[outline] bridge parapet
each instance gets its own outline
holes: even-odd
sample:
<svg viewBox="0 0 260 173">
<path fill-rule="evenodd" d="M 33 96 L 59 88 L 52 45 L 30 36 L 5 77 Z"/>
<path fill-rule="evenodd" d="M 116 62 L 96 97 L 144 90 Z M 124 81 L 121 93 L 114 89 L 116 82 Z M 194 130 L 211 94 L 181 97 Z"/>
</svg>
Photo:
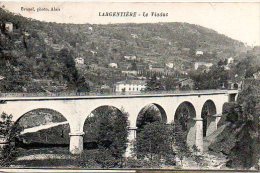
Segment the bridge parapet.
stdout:
<svg viewBox="0 0 260 173">
<path fill-rule="evenodd" d="M 102 97 L 107 97 L 120 96 L 124 97 L 131 96 L 145 96 L 164 95 L 198 95 L 203 94 L 201 95 L 214 94 L 236 94 L 240 91 L 236 90 L 189 90 L 185 91 L 161 91 L 143 92 L 139 93 L 135 92 L 117 93 L 101 94 L 101 93 L 81 92 L 69 92 L 49 93 L 42 93 L 44 92 L 36 93 L 0 93 L 0 98 L 7 98 L 26 97 L 78 97 L 83 96 Z"/>
</svg>

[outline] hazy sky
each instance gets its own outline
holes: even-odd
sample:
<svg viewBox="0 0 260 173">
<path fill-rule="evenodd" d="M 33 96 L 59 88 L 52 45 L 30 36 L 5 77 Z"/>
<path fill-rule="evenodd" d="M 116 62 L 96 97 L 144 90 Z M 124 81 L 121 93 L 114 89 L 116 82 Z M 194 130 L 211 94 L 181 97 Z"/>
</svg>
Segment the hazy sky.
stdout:
<svg viewBox="0 0 260 173">
<path fill-rule="evenodd" d="M 122 3 L 116 2 L 112 3 L 92 2 L 77 2 L 73 3 L 69 2 L 64 3 L 58 2 L 47 3 L 39 2 L 34 3 L 28 2 L 0 2 L 0 5 L 5 5 L 5 8 L 13 12 L 18 13 L 24 16 L 29 17 L 43 21 L 49 21 L 61 23 L 87 23 L 96 24 L 119 23 L 144 23 L 167 22 L 185 22 L 199 25 L 213 29 L 220 33 L 241 41 L 246 43 L 249 45 L 260 45 L 260 3 Z M 136 12 L 141 16 L 133 17 L 109 17 L 99 16 L 99 12 Z M 151 17 L 153 16 L 143 17 L 143 12 L 147 12 L 149 15 L 153 12 L 161 12 L 168 13 L 168 17 Z M 48 8 L 55 7 L 61 10 L 57 12 L 45 11 L 37 12 L 37 8 Z M 21 11 L 21 7 L 28 8 L 34 7 L 35 11 L 31 12 L 25 11 Z"/>
</svg>

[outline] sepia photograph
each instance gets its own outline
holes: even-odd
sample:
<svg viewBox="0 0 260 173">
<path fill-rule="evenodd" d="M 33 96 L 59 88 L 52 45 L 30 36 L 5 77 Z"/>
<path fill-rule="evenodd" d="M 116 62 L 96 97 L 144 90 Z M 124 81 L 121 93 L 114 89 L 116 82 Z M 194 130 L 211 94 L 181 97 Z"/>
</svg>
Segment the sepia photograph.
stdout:
<svg viewBox="0 0 260 173">
<path fill-rule="evenodd" d="M 260 7 L 260 2 L 153 2 L 93 1 L 89 2 L 79 1 L 0 1 L 0 171 L 9 172 L 148 172 L 258 172 L 260 168 Z"/>
</svg>

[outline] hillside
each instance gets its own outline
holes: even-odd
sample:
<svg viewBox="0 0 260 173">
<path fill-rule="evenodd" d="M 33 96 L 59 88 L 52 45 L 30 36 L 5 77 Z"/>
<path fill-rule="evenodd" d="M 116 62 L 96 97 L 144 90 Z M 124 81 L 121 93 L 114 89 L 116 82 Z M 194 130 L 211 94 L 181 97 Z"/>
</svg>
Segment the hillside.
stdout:
<svg viewBox="0 0 260 173">
<path fill-rule="evenodd" d="M 229 103 L 228 107 L 224 108 L 223 115 L 218 125 L 222 127 L 225 126 L 225 127 L 222 131 L 214 140 L 209 146 L 209 150 L 218 153 L 222 153 L 227 156 L 228 161 L 225 165 L 232 168 L 242 168 L 240 169 L 248 168 L 259 168 L 260 159 L 259 144 L 260 140 L 259 136 L 260 128 L 259 114 L 260 102 L 260 81 L 258 80 L 248 79 L 244 81 L 244 88 L 238 97 L 238 103 Z"/>
<path fill-rule="evenodd" d="M 189 70 L 195 61 L 204 61 L 216 63 L 221 59 L 228 58 L 232 56 L 236 59 L 243 57 L 247 49 L 242 42 L 237 41 L 220 34 L 213 30 L 196 25 L 185 23 L 166 23 L 144 24 L 115 24 L 103 25 L 81 24 L 69 24 L 47 23 L 25 18 L 0 9 L 1 26 L 7 22 L 13 23 L 14 27 L 13 32 L 9 33 L 4 32 L 3 27 L 0 33 L 0 64 L 1 66 L 0 75 L 6 78 L 0 87 L 1 91 L 5 92 L 16 91 L 30 92 L 51 90 L 58 91 L 74 90 L 81 87 L 85 88 L 85 92 L 89 90 L 94 91 L 103 84 L 107 84 L 111 86 L 114 82 L 125 79 L 125 75 L 121 75 L 121 70 L 125 70 L 132 64 L 124 59 L 123 56 L 134 55 L 140 59 L 136 62 L 139 70 L 143 70 L 150 64 L 157 66 L 164 66 L 165 62 L 173 62 L 175 72 Z M 83 57 L 86 63 L 80 67 L 76 67 L 74 61 L 78 57 Z M 112 69 L 107 66 L 112 62 L 117 63 L 119 67 L 118 69 Z M 203 51 L 203 55 L 197 57 L 195 54 L 198 50 Z"/>
</svg>

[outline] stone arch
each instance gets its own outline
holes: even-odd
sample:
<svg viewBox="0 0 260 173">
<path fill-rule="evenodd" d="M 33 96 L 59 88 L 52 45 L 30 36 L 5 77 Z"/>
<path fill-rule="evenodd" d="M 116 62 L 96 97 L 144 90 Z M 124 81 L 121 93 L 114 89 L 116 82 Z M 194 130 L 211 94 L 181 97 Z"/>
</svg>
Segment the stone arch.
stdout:
<svg viewBox="0 0 260 173">
<path fill-rule="evenodd" d="M 120 116 L 124 114 L 123 110 L 116 107 L 117 106 L 107 105 L 102 105 L 93 109 L 86 117 L 83 123 L 83 127 L 82 128 L 85 135 L 84 134 L 83 142 L 84 148 L 88 148 L 95 147 L 94 145 L 96 145 L 88 138 L 91 138 L 94 133 L 95 135 L 95 127 L 94 127 L 96 124 L 95 123 L 95 119 L 91 119 L 91 117 L 94 117 L 95 115 L 104 114 L 102 115 L 108 114 L 112 115 L 113 118 L 113 114 L 116 116 Z M 95 124 L 93 127 L 91 123 Z M 93 146 L 90 146 L 91 145 Z"/>
<path fill-rule="evenodd" d="M 140 126 L 138 122 L 142 120 L 140 119 L 143 117 L 139 117 L 150 109 L 155 109 L 154 112 L 155 114 L 156 112 L 160 114 L 159 121 L 162 121 L 163 123 L 167 123 L 167 116 L 166 112 L 162 106 L 156 103 L 150 103 L 152 104 L 148 104 L 141 109 L 138 114 L 136 121 L 136 126 L 138 129 L 138 125 L 140 129 Z"/>
<path fill-rule="evenodd" d="M 123 108 L 119 108 L 118 106 L 107 104 L 103 105 L 99 105 L 87 111 L 85 115 L 85 112 L 82 118 L 84 119 L 82 119 L 83 123 L 84 124 L 87 118 L 93 115 L 93 112 L 101 108 L 106 108 L 110 107 L 119 111 L 122 112 Z M 82 127 L 81 129 L 83 129 Z"/>
<path fill-rule="evenodd" d="M 39 132 L 43 135 L 45 135 L 45 137 L 40 138 L 36 137 L 37 141 L 31 140 L 35 143 L 41 143 L 41 141 L 45 140 L 45 143 L 41 145 L 43 146 L 52 145 L 60 145 L 65 146 L 69 145 L 69 133 L 71 129 L 71 124 L 69 121 L 63 114 L 56 110 L 47 108 L 35 108 L 37 109 L 32 109 L 24 113 L 16 119 L 14 123 L 18 124 L 24 128 L 20 134 L 20 135 L 25 137 L 26 139 L 26 135 L 31 133 L 32 132 Z M 49 132 L 42 133 L 42 130 L 49 130 L 50 128 L 54 128 L 61 125 L 65 127 L 55 129 L 54 133 L 47 133 Z M 34 135 L 30 135 L 32 139 L 34 139 Z M 48 141 L 46 137 L 46 135 L 48 137 Z M 43 128 L 38 128 L 41 127 Z"/>
<path fill-rule="evenodd" d="M 211 100 L 207 100 L 203 105 L 201 113 L 201 116 L 203 120 L 203 137 L 210 136 L 208 135 L 212 134 L 216 129 L 215 125 L 216 126 L 215 122 L 216 120 L 216 116 L 214 116 L 217 112 L 215 103 Z"/>
<path fill-rule="evenodd" d="M 195 108 L 191 102 L 185 101 L 184 100 L 177 108 L 174 117 L 174 123 L 175 125 L 179 125 L 182 131 L 186 136 L 186 141 L 189 147 L 192 147 L 194 144 L 195 146 L 196 136 L 196 130 L 195 123 L 196 123 L 194 119 L 196 118 L 196 112 Z"/>
</svg>

